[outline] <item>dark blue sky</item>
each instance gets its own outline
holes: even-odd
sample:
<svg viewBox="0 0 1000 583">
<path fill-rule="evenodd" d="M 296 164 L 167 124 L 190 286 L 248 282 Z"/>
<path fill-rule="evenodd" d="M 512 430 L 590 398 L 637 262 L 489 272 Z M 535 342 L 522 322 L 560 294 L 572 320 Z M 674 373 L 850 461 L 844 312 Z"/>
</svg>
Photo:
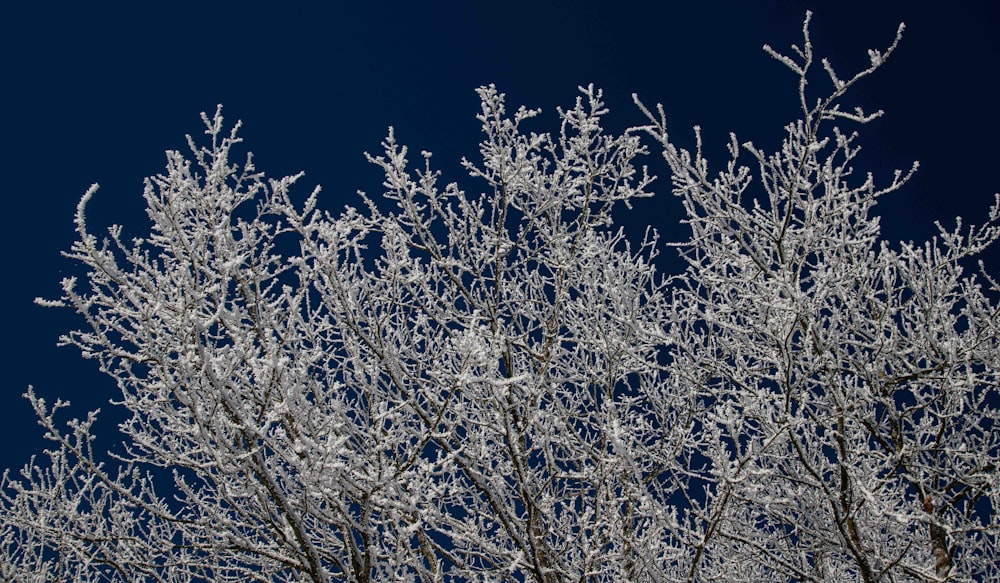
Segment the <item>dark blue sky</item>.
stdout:
<svg viewBox="0 0 1000 583">
<path fill-rule="evenodd" d="M 357 188 L 378 193 L 381 175 L 363 161 L 363 151 L 376 151 L 388 125 L 395 125 L 400 142 L 432 152 L 447 181 L 461 180 L 457 158 L 475 155 L 478 137 L 476 86 L 495 82 L 512 104 L 542 107 L 548 114 L 575 99 L 577 85 L 593 82 L 603 88 L 613 112 L 608 124 L 619 129 L 642 121 L 629 96 L 636 91 L 647 103 L 664 102 L 676 136 L 689 135 L 691 125 L 702 124 L 706 139 L 722 146 L 730 129 L 760 145 L 773 146 L 796 113 L 793 75 L 759 50 L 765 41 L 782 50 L 798 40 L 805 8 L 814 10 L 813 36 L 818 52 L 829 56 L 844 76 L 866 60 L 866 48 L 885 48 L 902 20 L 908 27 L 899 51 L 880 74 L 858 87 L 855 103 L 888 111 L 885 118 L 865 128 L 866 159 L 878 178 L 919 158 L 923 167 L 911 186 L 883 202 L 884 234 L 891 239 L 922 239 L 933 233 L 933 219 L 980 221 L 999 186 L 1000 120 L 996 107 L 1000 13 L 996 2 L 830 1 L 661 1 L 337 2 L 329 0 L 154 2 L 1 2 L 0 7 L 0 172 L 2 176 L 5 323 L 1 366 L 6 373 L 0 397 L 0 465 L 18 467 L 43 444 L 27 403 L 20 397 L 29 383 L 47 397 L 61 396 L 87 408 L 106 406 L 116 387 L 73 349 L 55 347 L 56 337 L 80 322 L 70 311 L 36 308 L 31 298 L 59 296 L 59 280 L 77 269 L 58 254 L 72 243 L 72 216 L 79 197 L 93 181 L 103 185 L 87 213 L 92 228 L 119 222 L 136 235 L 145 225 L 141 179 L 162 169 L 164 149 L 184 148 L 184 134 L 201 132 L 198 114 L 222 102 L 227 120 L 244 120 L 243 136 L 259 167 L 273 177 L 305 170 L 301 193 L 323 185 L 322 205 L 334 210 L 354 201 Z M 678 234 L 676 207 L 662 166 L 650 159 L 661 175 L 660 199 L 646 202 L 628 223 L 652 222 L 664 232 Z M 535 131 L 554 130 L 542 118 Z M 991 272 L 1000 271 L 994 251 Z"/>
</svg>

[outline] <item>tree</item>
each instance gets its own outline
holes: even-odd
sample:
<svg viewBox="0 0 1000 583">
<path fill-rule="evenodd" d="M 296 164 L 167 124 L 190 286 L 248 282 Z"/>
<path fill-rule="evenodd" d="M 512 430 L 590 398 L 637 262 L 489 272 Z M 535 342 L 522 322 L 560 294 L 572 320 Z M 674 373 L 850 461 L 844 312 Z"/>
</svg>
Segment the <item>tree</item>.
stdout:
<svg viewBox="0 0 1000 583">
<path fill-rule="evenodd" d="M 220 110 L 203 118 L 210 144 L 167 154 L 167 173 L 148 179 L 144 193 L 152 226 L 148 235 L 127 242 L 117 225 L 101 241 L 89 231 L 84 210 L 97 185 L 85 194 L 75 214 L 79 239 L 67 254 L 86 268 L 86 281 L 63 280 L 63 298 L 39 304 L 74 308 L 87 325 L 62 337 L 116 380 L 125 412 L 122 448 L 109 456 L 93 449 L 92 415 L 63 426 L 54 419 L 59 408 L 27 391 L 53 449 L 1 483 L 0 578 L 5 581 L 707 581 L 976 581 L 997 576 L 1000 496 L 1000 330 L 995 279 L 965 274 L 969 261 L 1000 236 L 1000 200 L 983 227 L 949 229 L 922 245 L 881 242 L 875 202 L 907 181 L 899 171 L 886 188 L 852 174 L 857 135 L 839 128 L 878 117 L 840 108 L 845 92 L 893 53 L 870 51 L 871 66 L 845 81 L 821 61 L 834 90 L 818 101 L 806 95 L 806 80 L 815 67 L 806 16 L 804 45 L 789 57 L 764 48 L 798 76 L 801 116 L 774 154 L 733 136 L 724 170 L 711 174 L 697 129 L 692 153 L 669 137 L 662 109 L 639 106 L 649 123 L 617 135 L 604 131 L 602 92 L 586 87 L 553 136 L 520 130 L 538 111 L 521 108 L 508 116 L 503 94 L 481 87 L 481 162 L 462 162 L 483 193 L 440 184 L 427 152 L 415 172 L 390 128 L 382 155 L 368 158 L 385 173 L 385 205 L 361 195 L 365 207 L 333 215 L 318 209 L 318 189 L 300 204 L 289 193 L 298 176 L 268 181 L 251 162 L 231 163 L 239 125 L 226 132 Z M 688 267 L 670 276 L 657 275 L 660 241 L 653 230 L 636 243 L 614 226 L 613 209 L 650 194 L 651 175 L 635 165 L 650 138 L 663 152 L 692 237 L 676 246 Z"/>
</svg>

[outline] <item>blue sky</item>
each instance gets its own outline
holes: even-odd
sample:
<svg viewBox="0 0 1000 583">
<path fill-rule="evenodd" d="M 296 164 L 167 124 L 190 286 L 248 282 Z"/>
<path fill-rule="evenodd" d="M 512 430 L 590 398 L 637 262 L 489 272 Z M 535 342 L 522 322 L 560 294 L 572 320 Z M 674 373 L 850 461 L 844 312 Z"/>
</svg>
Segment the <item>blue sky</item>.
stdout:
<svg viewBox="0 0 1000 583">
<path fill-rule="evenodd" d="M 129 235 L 145 227 L 141 179 L 162 169 L 164 149 L 184 148 L 184 134 L 201 132 L 198 114 L 222 102 L 227 120 L 244 120 L 243 136 L 260 169 L 275 177 L 303 170 L 302 195 L 322 184 L 322 204 L 331 211 L 356 202 L 356 189 L 379 193 L 380 176 L 361 154 L 376 151 L 390 124 L 401 142 L 432 152 L 447 181 L 464 179 L 457 159 L 475 155 L 478 136 L 476 86 L 494 82 L 513 104 L 540 107 L 549 114 L 575 99 L 577 85 L 593 82 L 603 88 L 612 112 L 608 125 L 619 129 L 642 121 L 629 96 L 636 91 L 647 103 L 664 102 L 675 135 L 690 135 L 691 125 L 702 124 L 706 139 L 722 147 L 730 130 L 761 145 L 773 146 L 796 113 L 793 75 L 759 50 L 764 42 L 781 49 L 798 40 L 805 9 L 814 10 L 813 35 L 818 52 L 829 56 L 843 76 L 866 60 L 866 49 L 888 46 L 900 21 L 908 23 L 900 50 L 877 76 L 859 86 L 853 103 L 887 111 L 886 117 L 864 129 L 865 159 L 878 179 L 918 158 L 923 168 L 909 186 L 880 205 L 885 235 L 891 239 L 922 239 L 933 233 L 933 219 L 982 221 L 1000 181 L 995 170 L 1000 153 L 1000 124 L 994 87 L 1000 63 L 1000 11 L 995 2 L 724 1 L 676 2 L 524 1 L 486 2 L 334 2 L 329 0 L 129 2 L 0 2 L 0 135 L 5 265 L 2 292 L 7 315 L 0 356 L 5 374 L 0 403 L 0 467 L 18 467 L 43 445 L 28 405 L 20 396 L 30 383 L 47 398 L 64 397 L 83 408 L 107 407 L 116 387 L 71 348 L 55 348 L 56 337 L 80 322 L 70 311 L 36 308 L 31 298 L 58 296 L 60 279 L 77 270 L 58 254 L 72 243 L 72 217 L 78 199 L 93 181 L 102 185 L 87 214 L 92 227 L 122 223 Z M 681 234 L 665 170 L 652 158 L 660 195 L 623 221 L 634 227 L 650 222 L 668 234 Z M 531 130 L 548 131 L 553 118 L 545 115 Z M 992 252 L 991 272 L 1000 272 L 1000 253 Z"/>
</svg>

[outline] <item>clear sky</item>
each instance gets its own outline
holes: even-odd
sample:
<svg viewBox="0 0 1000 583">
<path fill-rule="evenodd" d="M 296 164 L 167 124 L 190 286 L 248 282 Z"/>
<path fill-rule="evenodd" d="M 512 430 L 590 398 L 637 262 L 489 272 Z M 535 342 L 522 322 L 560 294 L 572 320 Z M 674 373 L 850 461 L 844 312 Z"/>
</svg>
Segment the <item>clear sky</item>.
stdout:
<svg viewBox="0 0 1000 583">
<path fill-rule="evenodd" d="M 797 115 L 793 74 L 759 50 L 765 42 L 781 50 L 798 41 L 805 9 L 814 10 L 813 36 L 818 52 L 829 56 L 843 77 L 867 60 L 866 49 L 888 46 L 900 21 L 908 25 L 899 51 L 878 75 L 859 87 L 853 102 L 888 114 L 864 130 L 865 160 L 878 179 L 918 158 L 923 168 L 910 186 L 880 205 L 886 237 L 919 240 L 933 234 L 933 219 L 981 222 L 999 185 L 1000 125 L 995 87 L 1000 64 L 1000 9 L 996 2 L 705 0 L 695 2 L 562 0 L 336 2 L 332 0 L 122 2 L 0 1 L 0 124 L 3 274 L 2 298 L 6 313 L 0 356 L 5 376 L 0 393 L 0 465 L 19 467 L 44 444 L 22 393 L 30 383 L 45 397 L 65 397 L 83 408 L 107 407 L 116 387 L 73 349 L 54 347 L 58 335 L 81 323 L 70 311 L 35 307 L 31 298 L 59 296 L 59 279 L 79 271 L 58 254 L 72 243 L 75 203 L 92 182 L 102 183 L 87 215 L 92 228 L 121 222 L 135 236 L 147 225 L 142 206 L 142 178 L 163 169 L 163 150 L 184 148 L 184 133 L 200 133 L 198 114 L 222 102 L 227 120 L 244 120 L 243 134 L 259 168 L 274 177 L 305 170 L 301 194 L 323 185 L 322 205 L 333 211 L 354 202 L 357 188 L 378 195 L 381 175 L 364 161 L 363 151 L 375 152 L 389 124 L 413 150 L 430 149 L 448 181 L 464 179 L 456 160 L 477 154 L 476 86 L 495 82 L 511 103 L 553 110 L 573 102 L 577 85 L 593 82 L 603 88 L 612 111 L 608 124 L 619 129 L 642 121 L 629 96 L 636 91 L 647 103 L 664 102 L 675 135 L 689 135 L 691 125 L 702 124 L 706 139 L 722 147 L 730 130 L 767 148 L 777 143 L 782 125 Z M 661 176 L 659 195 L 624 221 L 632 227 L 651 222 L 669 235 L 681 233 L 664 168 L 649 160 Z M 990 272 L 1000 273 L 1000 252 L 990 255 Z M 555 130 L 546 116 L 532 130 Z"/>
</svg>

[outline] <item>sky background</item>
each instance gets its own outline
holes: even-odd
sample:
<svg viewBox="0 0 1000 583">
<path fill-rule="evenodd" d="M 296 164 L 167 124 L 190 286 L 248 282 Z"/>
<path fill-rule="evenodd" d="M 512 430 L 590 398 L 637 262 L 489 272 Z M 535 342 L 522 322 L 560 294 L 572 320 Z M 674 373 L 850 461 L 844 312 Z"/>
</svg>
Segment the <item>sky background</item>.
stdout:
<svg viewBox="0 0 1000 583">
<path fill-rule="evenodd" d="M 60 295 L 59 280 L 80 270 L 59 254 L 73 243 L 73 215 L 78 199 L 93 181 L 102 185 L 87 211 L 92 232 L 116 222 L 137 237 L 146 227 L 141 180 L 164 169 L 163 150 L 185 148 L 184 134 L 201 134 L 200 113 L 222 103 L 227 121 L 244 120 L 243 138 L 259 169 L 274 177 L 306 171 L 298 187 L 301 197 L 322 184 L 321 206 L 334 211 L 355 203 L 358 188 L 378 196 L 382 175 L 364 160 L 363 151 L 376 153 L 389 125 L 412 151 L 431 150 L 445 182 L 460 181 L 470 192 L 479 186 L 460 171 L 458 158 L 476 156 L 479 137 L 477 86 L 494 82 L 513 106 L 541 107 L 545 114 L 527 129 L 554 132 L 554 107 L 571 105 L 581 84 L 602 86 L 611 112 L 606 125 L 618 130 L 643 121 L 629 97 L 636 91 L 647 104 L 664 103 L 674 135 L 690 145 L 690 127 L 700 123 L 711 152 L 721 152 L 729 131 L 770 150 L 780 141 L 783 125 L 797 117 L 794 75 L 760 50 L 765 42 L 781 50 L 798 41 L 806 8 L 814 11 L 812 34 L 817 53 L 830 58 L 843 79 L 867 61 L 866 49 L 887 47 L 900 20 L 908 25 L 900 49 L 879 73 L 859 86 L 847 104 L 887 110 L 884 118 L 862 129 L 863 167 L 882 179 L 920 159 L 922 169 L 906 189 L 879 204 L 885 238 L 921 240 L 934 234 L 933 220 L 982 222 L 999 186 L 1000 116 L 997 112 L 1000 6 L 996 1 L 944 2 L 824 0 L 603 2 L 599 1 L 336 2 L 329 0 L 124 2 L 0 1 L 0 185 L 4 269 L 0 288 L 5 314 L 0 366 L 5 372 L 0 399 L 0 468 L 19 467 L 45 445 L 23 393 L 31 383 L 42 396 L 72 400 L 75 412 L 104 406 L 117 393 L 113 382 L 74 349 L 55 347 L 59 335 L 82 323 L 71 311 L 36 307 L 31 299 Z M 672 239 L 683 236 L 664 164 L 652 156 L 648 162 L 660 177 L 657 199 L 645 201 L 622 222 L 636 231 L 651 223 Z M 991 274 L 1000 273 L 1000 254 L 994 249 L 986 259 Z M 102 426 L 105 446 L 113 436 Z"/>
</svg>

